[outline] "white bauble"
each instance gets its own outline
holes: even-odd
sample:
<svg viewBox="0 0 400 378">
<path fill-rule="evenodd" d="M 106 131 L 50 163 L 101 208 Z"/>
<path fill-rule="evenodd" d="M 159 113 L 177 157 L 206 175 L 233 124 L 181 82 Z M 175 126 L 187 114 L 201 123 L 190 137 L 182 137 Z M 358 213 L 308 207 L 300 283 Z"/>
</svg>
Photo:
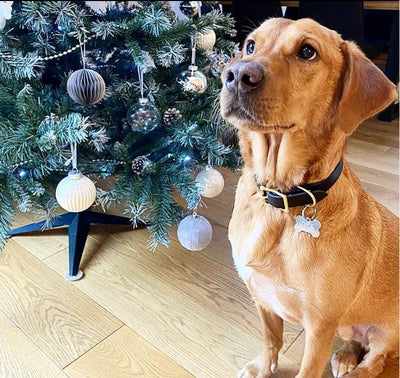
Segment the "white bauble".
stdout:
<svg viewBox="0 0 400 378">
<path fill-rule="evenodd" d="M 182 246 L 187 249 L 193 251 L 198 251 L 204 249 L 211 242 L 212 238 L 212 227 L 209 221 L 205 217 L 195 214 L 188 216 L 181 220 L 178 227 L 177 233 L 178 239 Z"/>
<path fill-rule="evenodd" d="M 213 29 L 209 29 L 203 34 L 198 33 L 195 38 L 197 47 L 208 52 L 212 52 L 213 49 L 216 42 L 216 35 Z"/>
<path fill-rule="evenodd" d="M 0 30 L 3 30 L 6 25 L 6 19 L 2 16 L 0 14 Z"/>
<path fill-rule="evenodd" d="M 70 212 L 81 212 L 89 208 L 94 202 L 96 198 L 96 188 L 91 179 L 83 175 L 78 171 L 70 171 L 68 176 L 61 180 L 57 186 L 56 191 L 56 198 L 60 206 L 64 209 Z"/>
<path fill-rule="evenodd" d="M 6 20 L 10 20 L 12 17 L 12 9 L 13 1 L 0 1 L 0 16 L 4 17 Z"/>
<path fill-rule="evenodd" d="M 222 191 L 224 187 L 224 179 L 221 173 L 214 169 L 211 165 L 207 165 L 204 170 L 199 173 L 196 177 L 195 181 L 199 184 L 202 190 L 200 194 L 204 197 L 210 198 L 218 196 Z"/>
<path fill-rule="evenodd" d="M 95 13 L 99 14 L 103 14 L 106 13 L 107 9 L 112 7 L 115 5 L 115 1 L 85 1 L 85 4 L 92 9 Z"/>
</svg>

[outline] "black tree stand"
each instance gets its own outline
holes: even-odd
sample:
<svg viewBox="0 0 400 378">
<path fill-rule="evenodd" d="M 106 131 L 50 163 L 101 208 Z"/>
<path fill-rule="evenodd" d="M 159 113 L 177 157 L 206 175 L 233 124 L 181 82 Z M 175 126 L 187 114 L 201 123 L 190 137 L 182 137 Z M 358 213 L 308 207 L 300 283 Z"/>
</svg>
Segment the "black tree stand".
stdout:
<svg viewBox="0 0 400 378">
<path fill-rule="evenodd" d="M 65 279 L 69 281 L 75 281 L 81 279 L 83 274 L 79 267 L 89 230 L 91 224 L 126 225 L 131 225 L 131 222 L 129 218 L 90 211 L 90 209 L 82 212 L 71 212 L 55 217 L 52 222 L 52 226 L 48 229 L 58 228 L 59 227 L 68 226 L 69 246 L 69 271 L 65 275 Z M 40 231 L 45 224 L 45 221 L 42 221 L 13 229 L 9 232 L 9 236 L 20 235 Z"/>
</svg>

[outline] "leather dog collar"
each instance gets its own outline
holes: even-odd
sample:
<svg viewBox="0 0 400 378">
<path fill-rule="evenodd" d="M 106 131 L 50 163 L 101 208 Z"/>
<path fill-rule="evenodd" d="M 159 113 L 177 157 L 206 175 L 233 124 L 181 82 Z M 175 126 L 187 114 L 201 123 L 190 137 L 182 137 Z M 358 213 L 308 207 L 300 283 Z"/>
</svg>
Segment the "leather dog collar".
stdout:
<svg viewBox="0 0 400 378">
<path fill-rule="evenodd" d="M 314 200 L 307 192 L 311 192 L 317 203 L 323 199 L 328 195 L 328 191 L 336 182 L 343 170 L 343 160 L 341 159 L 331 174 L 326 179 L 319 182 L 301 186 L 289 192 L 282 193 L 277 190 L 269 188 L 259 184 L 257 184 L 260 194 L 265 203 L 272 206 L 280 209 L 288 213 L 289 208 L 313 204 Z"/>
</svg>

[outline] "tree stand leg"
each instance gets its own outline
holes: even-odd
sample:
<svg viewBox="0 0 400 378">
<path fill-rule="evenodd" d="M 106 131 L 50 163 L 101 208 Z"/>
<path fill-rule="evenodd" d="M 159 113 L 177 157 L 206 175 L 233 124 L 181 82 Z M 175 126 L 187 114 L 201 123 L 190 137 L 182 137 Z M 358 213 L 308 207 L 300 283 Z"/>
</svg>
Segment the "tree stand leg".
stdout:
<svg viewBox="0 0 400 378">
<path fill-rule="evenodd" d="M 69 246 L 69 271 L 65 275 L 65 279 L 69 281 L 75 281 L 81 279 L 84 273 L 79 268 L 84 248 L 91 224 L 129 225 L 132 225 L 129 218 L 94 212 L 87 210 L 79 213 L 68 213 L 58 216 L 53 219 L 52 225 L 49 229 L 68 226 Z M 9 236 L 21 235 L 39 231 L 44 231 L 45 221 L 43 221 L 16 228 L 9 232 Z"/>
</svg>

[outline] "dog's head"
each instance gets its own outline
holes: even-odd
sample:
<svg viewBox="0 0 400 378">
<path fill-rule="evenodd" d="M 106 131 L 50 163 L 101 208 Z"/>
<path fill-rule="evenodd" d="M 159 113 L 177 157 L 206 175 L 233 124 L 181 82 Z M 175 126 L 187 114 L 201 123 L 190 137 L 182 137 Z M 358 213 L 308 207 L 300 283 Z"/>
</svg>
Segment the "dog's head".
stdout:
<svg viewBox="0 0 400 378">
<path fill-rule="evenodd" d="M 301 129 L 316 132 L 321 128 L 336 124 L 347 134 L 351 133 L 361 121 L 375 114 L 393 102 L 397 95 L 395 86 L 385 76 L 361 51 L 353 42 L 344 41 L 339 34 L 322 26 L 310 19 L 302 19 L 295 21 L 279 18 L 274 18 L 266 21 L 247 37 L 241 54 L 228 63 L 222 74 L 223 88 L 221 94 L 221 111 L 224 118 L 237 127 L 264 132 L 290 132 Z"/>
</svg>

